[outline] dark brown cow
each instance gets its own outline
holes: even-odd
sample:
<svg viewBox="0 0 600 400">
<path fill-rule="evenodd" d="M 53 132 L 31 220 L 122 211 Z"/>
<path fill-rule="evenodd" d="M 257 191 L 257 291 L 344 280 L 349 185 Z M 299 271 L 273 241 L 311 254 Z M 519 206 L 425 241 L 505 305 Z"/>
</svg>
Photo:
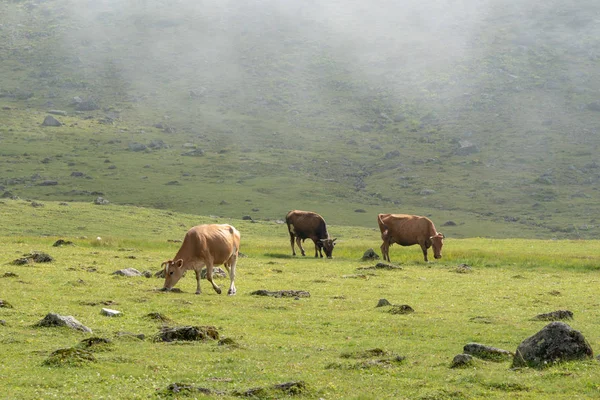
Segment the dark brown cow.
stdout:
<svg viewBox="0 0 600 400">
<path fill-rule="evenodd" d="M 286 214 L 286 221 L 288 228 L 293 255 L 296 255 L 294 244 L 295 239 L 303 257 L 306 255 L 301 243 L 309 237 L 315 244 L 315 257 L 323 257 L 322 250 L 325 252 L 327 258 L 332 258 L 332 254 L 335 244 L 336 238 L 332 239 L 328 235 L 326 224 L 324 220 L 320 215 L 313 212 L 294 210 Z"/>
<path fill-rule="evenodd" d="M 233 226 L 225 224 L 207 224 L 193 227 L 187 232 L 179 250 L 173 259 L 163 262 L 165 277 L 163 290 L 171 290 L 183 275 L 185 271 L 193 269 L 196 273 L 197 287 L 196 294 L 201 294 L 200 283 L 202 266 L 206 266 L 206 277 L 217 293 L 221 295 L 221 290 L 213 281 L 213 266 L 223 264 L 229 273 L 231 283 L 228 291 L 228 295 L 235 295 L 236 291 L 234 282 L 236 266 L 240 244 L 240 234 Z"/>
<path fill-rule="evenodd" d="M 441 252 L 443 244 L 443 234 L 437 231 L 432 221 L 426 217 L 420 216 L 400 214 L 378 214 L 378 222 L 383 242 L 381 246 L 382 255 L 385 261 L 390 261 L 389 252 L 389 248 L 392 244 L 396 243 L 402 246 L 420 245 L 423 253 L 425 262 L 428 262 L 427 253 L 428 247 L 433 247 L 434 256 L 436 260 L 442 257 Z"/>
</svg>

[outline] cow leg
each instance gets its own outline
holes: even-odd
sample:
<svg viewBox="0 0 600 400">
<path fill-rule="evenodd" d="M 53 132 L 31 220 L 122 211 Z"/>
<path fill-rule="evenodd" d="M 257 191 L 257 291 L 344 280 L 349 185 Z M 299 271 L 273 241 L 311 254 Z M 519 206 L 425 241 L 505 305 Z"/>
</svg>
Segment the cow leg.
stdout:
<svg viewBox="0 0 600 400">
<path fill-rule="evenodd" d="M 315 246 L 315 258 L 319 257 L 320 254 L 320 258 L 323 258 L 322 252 L 321 248 L 318 243 L 318 239 L 316 240 L 313 239 Z"/>
<path fill-rule="evenodd" d="M 198 295 L 201 294 L 200 282 L 201 278 L 201 267 L 197 267 L 195 270 L 197 285 L 197 289 L 195 293 L 196 294 Z"/>
<path fill-rule="evenodd" d="M 386 261 L 391 262 L 389 256 L 389 244 L 386 239 L 384 241 L 380 247 L 384 261 Z"/>
<path fill-rule="evenodd" d="M 216 293 L 221 294 L 221 290 L 213 281 L 213 266 L 212 261 L 206 263 L 206 277 L 207 279 L 211 284 Z"/>
<path fill-rule="evenodd" d="M 424 261 L 427 262 L 428 262 L 427 251 L 428 248 L 427 248 L 426 244 L 422 243 L 420 243 L 424 257 Z"/>
<path fill-rule="evenodd" d="M 237 255 L 233 255 L 228 261 L 228 263 L 224 265 L 227 269 L 229 273 L 230 277 L 230 287 L 228 291 L 228 295 L 234 295 L 236 294 L 236 290 L 234 282 L 237 259 Z"/>
<path fill-rule="evenodd" d="M 295 248 L 294 243 L 295 236 L 294 235 L 291 231 L 290 233 L 290 240 L 292 251 L 293 256 L 296 256 Z"/>
<path fill-rule="evenodd" d="M 305 256 L 305 250 L 304 250 L 302 245 L 301 242 L 302 239 L 300 237 L 296 237 L 296 242 L 298 246 L 301 251 L 301 255 L 304 256 Z"/>
</svg>

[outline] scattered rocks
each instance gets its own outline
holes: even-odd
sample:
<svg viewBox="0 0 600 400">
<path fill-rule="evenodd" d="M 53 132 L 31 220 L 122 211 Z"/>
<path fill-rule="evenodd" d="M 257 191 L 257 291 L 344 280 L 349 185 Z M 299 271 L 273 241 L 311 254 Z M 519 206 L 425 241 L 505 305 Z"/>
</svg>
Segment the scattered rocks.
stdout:
<svg viewBox="0 0 600 400">
<path fill-rule="evenodd" d="M 49 116 L 46 116 L 42 124 L 42 126 L 44 126 L 59 127 L 63 125 L 63 124 L 54 117 L 51 115 L 47 115 Z"/>
<path fill-rule="evenodd" d="M 82 324 L 73 317 L 71 316 L 61 316 L 57 314 L 53 313 L 49 313 L 42 320 L 38 322 L 35 326 L 44 327 L 60 327 L 65 326 L 73 329 L 78 330 L 83 332 L 92 333 L 92 330 Z"/>
<path fill-rule="evenodd" d="M 129 277 L 142 276 L 141 272 L 134 268 L 128 268 L 124 269 L 118 270 L 112 273 L 112 275 L 124 276 Z"/>
<path fill-rule="evenodd" d="M 375 260 L 379 259 L 379 255 L 371 248 L 367 249 L 369 250 L 366 250 L 361 259 L 363 261 L 368 261 Z"/>
<path fill-rule="evenodd" d="M 387 299 L 383 298 L 379 300 L 376 306 L 377 307 L 391 306 L 392 305 Z"/>
<path fill-rule="evenodd" d="M 155 341 L 173 342 L 174 341 L 196 341 L 219 340 L 219 334 L 215 326 L 185 326 L 183 327 L 163 327 L 157 336 L 155 337 Z"/>
<path fill-rule="evenodd" d="M 414 313 L 414 309 L 411 306 L 407 305 L 393 305 L 391 309 L 388 312 L 391 314 L 405 314 Z"/>
<path fill-rule="evenodd" d="M 544 313 L 538 315 L 533 318 L 534 320 L 549 321 L 572 320 L 573 318 L 573 312 L 572 312 L 568 310 L 559 310 L 548 313 Z"/>
<path fill-rule="evenodd" d="M 473 358 L 471 355 L 467 354 L 459 354 L 454 357 L 452 361 L 451 368 L 463 368 L 471 366 L 473 363 Z"/>
<path fill-rule="evenodd" d="M 111 309 L 106 308 L 102 308 L 101 310 L 101 314 L 110 317 L 116 317 L 121 315 L 123 314 L 119 311 Z"/>
<path fill-rule="evenodd" d="M 551 322 L 540 331 L 534 335 L 526 339 L 518 346 L 513 359 L 513 367 L 527 367 L 542 368 L 547 367 L 562 361 L 581 360 L 593 358 L 593 351 L 590 345 L 582 334 L 578 331 L 574 330 L 568 325 L 562 322 Z"/>
<path fill-rule="evenodd" d="M 302 298 L 306 298 L 310 297 L 310 293 L 306 291 L 294 290 L 266 291 L 268 290 L 258 290 L 251 293 L 251 295 L 264 296 L 279 298 L 285 297 Z"/>
<path fill-rule="evenodd" d="M 464 354 L 468 354 L 478 358 L 490 361 L 506 361 L 510 359 L 513 355 L 511 352 L 493 347 L 481 344 L 475 343 L 469 343 L 464 346 L 463 351 Z"/>
</svg>

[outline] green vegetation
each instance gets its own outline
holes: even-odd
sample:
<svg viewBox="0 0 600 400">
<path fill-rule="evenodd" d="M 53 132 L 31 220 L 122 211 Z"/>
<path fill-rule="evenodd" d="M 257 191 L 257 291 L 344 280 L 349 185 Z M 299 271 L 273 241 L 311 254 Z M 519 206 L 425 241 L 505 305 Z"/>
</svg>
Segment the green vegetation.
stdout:
<svg viewBox="0 0 600 400">
<path fill-rule="evenodd" d="M 285 225 L 274 222 L 215 219 L 136 207 L 48 202 L 42 207 L 33 207 L 26 201 L 2 200 L 0 210 L 5 236 L 0 237 L 0 298 L 14 308 L 0 308 L 0 351 L 3 356 L 0 373 L 5 390 L 0 397 L 29 399 L 59 396 L 73 398 L 236 398 L 236 394 L 255 393 L 257 398 L 357 399 L 376 398 L 487 398 L 554 399 L 564 396 L 590 398 L 599 396 L 600 368 L 595 360 L 562 364 L 545 370 L 510 370 L 510 362 L 476 361 L 471 368 L 450 369 L 452 358 L 472 341 L 512 351 L 523 341 L 548 323 L 532 319 L 535 315 L 560 309 L 572 310 L 575 318 L 567 323 L 583 333 L 594 349 L 599 348 L 596 289 L 600 263 L 600 241 L 567 241 L 508 239 L 446 239 L 442 260 L 424 264 L 418 247 L 391 247 L 391 259 L 403 269 L 358 269 L 375 264 L 359 260 L 369 246 L 379 251 L 379 233 L 370 228 L 331 226 L 339 238 L 333 260 L 292 257 Z M 195 281 L 190 273 L 178 283 L 181 293 L 160 292 L 163 280 L 156 278 L 113 276 L 115 270 L 131 267 L 141 271 L 157 272 L 161 262 L 173 256 L 179 245 L 167 241 L 181 238 L 191 223 L 229 222 L 241 230 L 243 258 L 238 262 L 237 296 L 216 295 L 203 280 L 203 295 L 195 296 Z M 221 340 L 161 342 L 153 340 L 165 326 L 215 326 Z M 34 327 L 49 312 L 72 316 L 94 332 L 89 334 L 63 327 Z M 249 293 L 262 290 L 307 290 L 311 297 L 298 299 L 254 296 Z M 54 258 L 53 262 L 14 265 L 10 262 L 32 252 L 46 252 Z M 375 307 L 383 297 L 393 305 L 410 305 L 415 311 L 407 314 L 389 314 L 391 306 Z M 103 307 L 119 310 L 124 315 L 110 318 L 100 314 Z M 289 382 L 302 382 L 288 392 L 273 387 Z M 36 227 L 48 237 L 19 232 Z M 60 238 L 74 243 L 57 247 L 51 246 Z M 470 266 L 468 273 L 459 273 L 461 263 Z M 228 279 L 218 279 L 219 286 L 227 286 Z"/>
<path fill-rule="evenodd" d="M 557 1 L 488 1 L 485 5 L 454 7 L 436 2 L 407 2 L 398 13 L 388 9 L 397 6 L 357 8 L 336 0 L 325 5 L 263 2 L 260 7 L 216 3 L 198 8 L 194 2 L 153 0 L 134 6 L 117 0 L 83 5 L 73 0 L 21 1 L 0 3 L 0 192 L 30 199 L 91 202 L 100 195 L 113 203 L 232 218 L 279 219 L 292 208 L 318 211 L 332 224 L 372 227 L 377 212 L 403 212 L 431 216 L 438 226 L 449 220 L 458 224 L 442 229 L 450 237 L 592 238 L 600 234 L 597 185 L 599 181 L 598 138 L 599 31 L 594 19 L 600 3 L 588 0 L 574 4 Z M 65 111 L 60 127 L 40 126 L 49 109 Z M 367 28 L 378 25 L 377 35 Z"/>
</svg>

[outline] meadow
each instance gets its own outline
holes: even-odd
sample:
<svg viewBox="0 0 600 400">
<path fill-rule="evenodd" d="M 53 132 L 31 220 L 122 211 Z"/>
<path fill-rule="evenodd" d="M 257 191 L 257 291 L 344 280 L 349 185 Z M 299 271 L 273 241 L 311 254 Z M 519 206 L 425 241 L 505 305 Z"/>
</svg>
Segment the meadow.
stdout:
<svg viewBox="0 0 600 400">
<path fill-rule="evenodd" d="M 599 277 L 600 241 L 469 238 L 445 240 L 442 259 L 424 264 L 419 247 L 391 246 L 391 261 L 403 269 L 390 270 L 370 269 L 376 262 L 359 260 L 366 249 L 373 248 L 379 253 L 379 233 L 372 228 L 331 225 L 328 231 L 339 239 L 333 260 L 292 257 L 285 225 L 274 221 L 244 221 L 123 206 L 49 202 L 34 208 L 29 201 L 1 200 L 0 207 L 3 235 L 0 239 L 0 299 L 13 306 L 0 308 L 0 364 L 1 398 L 141 399 L 146 398 L 236 398 L 253 393 L 255 398 L 358 399 L 447 399 L 510 398 L 527 399 L 594 398 L 600 395 L 600 367 L 597 360 L 565 363 L 541 370 L 525 368 L 513 370 L 510 363 L 478 360 L 469 368 L 451 369 L 451 362 L 467 343 L 477 342 L 514 352 L 521 341 L 539 331 L 547 322 L 532 320 L 538 314 L 566 308 L 574 313 L 574 319 L 566 323 L 583 334 L 595 350 L 600 344 L 596 289 Z M 194 295 L 195 280 L 190 273 L 176 285 L 182 292 L 159 292 L 164 280 L 157 278 L 114 276 L 112 272 L 128 267 L 156 273 L 161 262 L 172 257 L 180 244 L 168 241 L 180 239 L 191 225 L 216 222 L 232 224 L 241 231 L 243 256 L 238 263 L 237 296 L 217 295 L 203 279 L 201 295 Z M 149 317 L 150 313 L 161 313 L 168 326 L 216 326 L 221 340 L 155 342 L 163 323 Z M 110 339 L 110 344 L 92 351 L 95 361 L 47 365 L 51 353 L 58 349 L 79 347 L 82 340 L 92 337 Z M 93 330 L 91 335 L 66 328 L 33 327 L 49 312 L 72 316 Z M 250 294 L 260 290 L 308 290 L 310 298 L 266 298 Z M 11 261 L 38 250 L 54 257 L 53 262 L 15 265 Z M 299 381 L 305 383 L 297 394 L 269 390 L 248 392 L 252 389 Z M 383 297 L 395 305 L 409 304 L 416 312 L 402 315 L 390 314 L 390 307 L 375 307 Z M 167 390 L 174 383 L 210 389 L 221 394 Z M 108 317 L 100 314 L 103 306 L 123 312 L 119 317 Z M 52 247 L 58 239 L 73 241 L 71 246 Z M 123 332 L 146 335 L 144 340 L 118 334 Z M 227 288 L 228 277 L 216 281 Z M 312 245 L 306 242 L 307 253 L 312 254 Z"/>
</svg>

